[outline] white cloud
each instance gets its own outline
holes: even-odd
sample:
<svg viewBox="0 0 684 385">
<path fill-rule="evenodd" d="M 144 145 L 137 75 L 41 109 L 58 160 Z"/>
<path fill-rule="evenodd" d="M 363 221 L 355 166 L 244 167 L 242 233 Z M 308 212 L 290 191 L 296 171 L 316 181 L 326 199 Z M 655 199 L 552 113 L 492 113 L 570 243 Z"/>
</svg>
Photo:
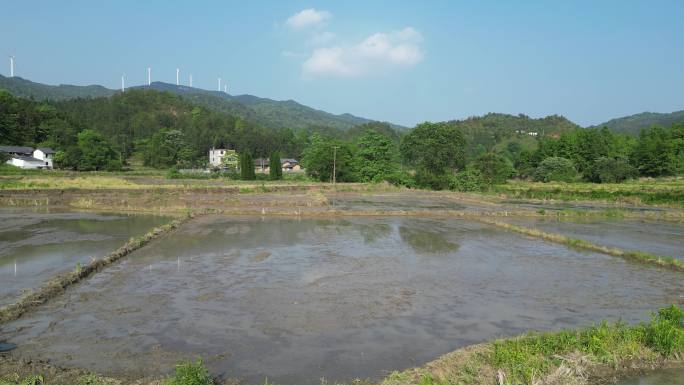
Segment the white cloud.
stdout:
<svg viewBox="0 0 684 385">
<path fill-rule="evenodd" d="M 328 44 L 335 39 L 336 35 L 334 33 L 327 31 L 323 31 L 325 32 L 316 33 L 312 35 L 307 39 L 306 44 L 309 46 L 322 46 Z"/>
<path fill-rule="evenodd" d="M 386 33 L 376 33 L 368 37 L 356 45 L 324 47 L 315 49 L 311 55 L 302 65 L 303 74 L 308 77 L 327 76 L 334 76 L 353 77 L 366 75 L 378 71 L 395 68 L 409 68 L 421 62 L 424 55 L 420 46 L 422 42 L 421 34 L 415 28 L 408 27 L 402 30 Z"/>
<path fill-rule="evenodd" d="M 311 27 L 315 27 L 323 25 L 326 21 L 332 17 L 330 13 L 326 11 L 318 11 L 312 8 L 303 10 L 293 15 L 287 19 L 286 23 L 290 28 L 297 29 L 301 29 Z"/>
</svg>

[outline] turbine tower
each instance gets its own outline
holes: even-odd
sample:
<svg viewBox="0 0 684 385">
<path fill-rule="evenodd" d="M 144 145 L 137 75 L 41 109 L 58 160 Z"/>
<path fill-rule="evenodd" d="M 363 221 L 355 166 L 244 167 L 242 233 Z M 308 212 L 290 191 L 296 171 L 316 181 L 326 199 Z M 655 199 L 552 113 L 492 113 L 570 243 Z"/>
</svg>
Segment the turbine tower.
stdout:
<svg viewBox="0 0 684 385">
<path fill-rule="evenodd" d="M 221 79 L 222 78 L 218 77 L 218 90 L 220 93 L 221 89 Z"/>
<path fill-rule="evenodd" d="M 224 83 L 224 93 L 228 94 L 227 93 L 227 84 Z"/>
<path fill-rule="evenodd" d="M 14 77 L 15 57 L 14 55 L 10 55 L 10 77 Z"/>
<path fill-rule="evenodd" d="M 147 68 L 148 82 L 148 86 L 151 86 L 151 67 L 149 67 Z"/>
<path fill-rule="evenodd" d="M 122 74 L 121 79 L 121 88 L 122 92 L 125 92 L 125 81 L 124 83 L 125 74 Z"/>
<path fill-rule="evenodd" d="M 176 85 L 179 86 L 179 68 L 177 68 L 176 71 Z"/>
<path fill-rule="evenodd" d="M 189 86 L 192 87 L 193 85 L 193 76 L 191 73 L 189 76 Z"/>
</svg>

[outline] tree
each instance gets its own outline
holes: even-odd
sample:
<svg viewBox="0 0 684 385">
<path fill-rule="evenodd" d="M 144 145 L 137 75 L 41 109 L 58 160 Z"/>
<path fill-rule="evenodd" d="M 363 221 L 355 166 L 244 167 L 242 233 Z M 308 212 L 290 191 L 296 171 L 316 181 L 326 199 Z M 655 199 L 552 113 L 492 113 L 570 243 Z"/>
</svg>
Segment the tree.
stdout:
<svg viewBox="0 0 684 385">
<path fill-rule="evenodd" d="M 172 129 L 161 129 L 152 136 L 151 140 L 147 143 L 144 154 L 144 161 L 145 165 L 157 168 L 167 168 L 173 166 L 177 166 L 187 161 L 191 158 L 191 153 L 185 140 L 183 134 L 180 130 Z"/>
<path fill-rule="evenodd" d="M 598 177 L 598 182 L 605 183 L 618 183 L 638 176 L 638 171 L 629 163 L 628 159 L 621 157 L 617 158 L 605 157 L 601 157 L 594 162 L 593 169 L 594 167 L 593 173 Z"/>
<path fill-rule="evenodd" d="M 357 154 L 360 162 L 359 169 L 359 176 L 362 181 L 367 182 L 371 181 L 376 182 L 386 180 L 388 176 L 398 171 L 398 166 L 397 162 L 398 154 L 395 144 L 387 137 L 372 129 L 368 129 L 357 141 L 358 150 Z"/>
<path fill-rule="evenodd" d="M 240 155 L 240 178 L 243 180 L 255 180 L 256 178 L 254 162 L 251 153 L 245 152 Z"/>
<path fill-rule="evenodd" d="M 221 159 L 221 166 L 227 169 L 231 172 L 235 172 L 238 169 L 240 161 L 238 154 L 233 150 L 226 150 L 226 152 Z"/>
<path fill-rule="evenodd" d="M 560 157 L 550 157 L 543 160 L 537 168 L 534 174 L 534 180 L 545 182 L 557 181 L 572 182 L 577 176 L 577 172 L 571 160 Z"/>
<path fill-rule="evenodd" d="M 336 169 L 336 180 L 339 182 L 354 182 L 358 180 L 357 167 L 358 163 L 356 159 L 353 146 L 349 143 L 325 138 L 318 134 L 314 133 L 311 137 L 309 146 L 304 149 L 301 162 L 308 175 L 323 182 L 332 182 L 333 167 Z"/>
<path fill-rule="evenodd" d="M 271 154 L 269 160 L 269 176 L 271 180 L 278 180 L 282 179 L 282 166 L 280 158 L 280 152 L 276 151 Z"/>
<path fill-rule="evenodd" d="M 465 157 L 464 149 L 465 145 L 465 140 L 463 135 L 457 127 L 448 123 L 432 123 L 426 122 L 419 125 L 403 138 L 400 148 L 402 157 L 416 168 L 416 181 L 419 186 L 427 187 L 433 189 L 443 189 L 448 187 L 448 172 L 463 165 Z"/>
<path fill-rule="evenodd" d="M 448 123 L 434 123 L 426 122 L 419 125 L 403 138 L 400 149 L 402 155 L 406 161 L 418 168 L 437 175 L 444 174 L 448 169 L 452 169 L 462 165 L 464 161 L 464 154 L 465 140 L 463 135 L 459 129 Z"/>
<path fill-rule="evenodd" d="M 498 154 L 490 152 L 482 155 L 475 160 L 471 164 L 473 168 L 479 171 L 483 182 L 488 185 L 505 183 L 509 178 L 515 175 L 515 170 L 509 159 Z"/>
<path fill-rule="evenodd" d="M 639 140 L 633 155 L 632 159 L 640 174 L 653 177 L 670 175 L 674 174 L 677 169 L 677 158 L 675 152 L 675 143 L 672 142 L 668 131 L 658 126 L 654 126 L 640 132 Z"/>
<path fill-rule="evenodd" d="M 80 153 L 80 158 L 77 164 L 77 169 L 81 171 L 93 171 L 109 169 L 112 170 L 122 168 L 118 158 L 118 154 L 113 149 L 110 143 L 100 134 L 92 130 L 84 130 L 78 134 L 77 139 L 78 150 L 71 149 Z M 75 157 L 75 154 L 70 154 L 70 157 Z"/>
</svg>

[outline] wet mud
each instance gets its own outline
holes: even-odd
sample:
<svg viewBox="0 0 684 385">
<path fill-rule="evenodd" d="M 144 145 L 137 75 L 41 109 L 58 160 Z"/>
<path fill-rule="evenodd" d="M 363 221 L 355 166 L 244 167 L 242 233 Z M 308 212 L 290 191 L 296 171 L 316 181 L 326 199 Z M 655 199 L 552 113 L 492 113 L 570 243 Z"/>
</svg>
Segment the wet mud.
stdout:
<svg viewBox="0 0 684 385">
<path fill-rule="evenodd" d="M 0 209 L 0 306 L 14 302 L 26 290 L 34 289 L 50 278 L 62 272 L 76 269 L 78 263 L 83 265 L 116 249 L 131 237 L 143 234 L 155 226 L 168 222 L 169 218 L 145 215 L 119 215 L 90 213 L 35 211 Z"/>
<path fill-rule="evenodd" d="M 573 238 L 582 239 L 602 246 L 615 247 L 625 250 L 632 250 L 648 252 L 655 255 L 668 256 L 684 260 L 684 223 L 680 223 L 644 220 L 622 219 L 604 219 L 540 218 L 504 218 L 503 221 L 513 224 L 537 229 L 547 232 L 556 233 Z"/>
<path fill-rule="evenodd" d="M 82 367 L 114 377 L 138 377 L 169 373 L 178 359 L 202 357 L 213 373 L 226 377 L 239 377 L 258 384 L 266 378 L 278 384 L 318 384 L 321 378 L 347 381 L 357 377 L 379 379 L 392 370 L 420 365 L 458 347 L 533 330 L 551 330 L 588 325 L 602 319 L 637 322 L 658 306 L 684 303 L 684 283 L 680 274 L 632 264 L 601 254 L 580 251 L 499 230 L 488 225 L 462 220 L 442 220 L 401 217 L 383 218 L 302 219 L 203 216 L 186 223 L 183 227 L 135 252 L 32 313 L 0 327 L 4 338 L 18 346 L 11 356 L 49 359 L 59 366 Z"/>
</svg>

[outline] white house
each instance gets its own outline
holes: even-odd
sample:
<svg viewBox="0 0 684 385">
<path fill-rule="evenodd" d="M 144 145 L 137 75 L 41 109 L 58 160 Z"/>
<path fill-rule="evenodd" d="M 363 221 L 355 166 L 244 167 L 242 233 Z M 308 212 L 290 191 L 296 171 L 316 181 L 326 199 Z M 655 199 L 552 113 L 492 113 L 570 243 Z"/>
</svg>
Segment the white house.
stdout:
<svg viewBox="0 0 684 385">
<path fill-rule="evenodd" d="M 25 169 L 47 169 L 53 167 L 53 159 L 54 151 L 49 148 L 42 148 L 34 149 L 30 147 L 16 146 L 0 146 L 0 152 L 8 154 L 10 158 L 6 163 L 18 167 Z"/>
<path fill-rule="evenodd" d="M 227 151 L 226 149 L 217 149 L 211 148 L 209 151 L 209 162 L 211 166 L 215 167 L 219 167 L 224 156 L 226 155 Z"/>
<path fill-rule="evenodd" d="M 55 151 L 49 148 L 38 148 L 33 151 L 33 156 L 34 158 L 42 160 L 44 163 L 46 168 L 53 168 L 53 158 Z"/>
</svg>

